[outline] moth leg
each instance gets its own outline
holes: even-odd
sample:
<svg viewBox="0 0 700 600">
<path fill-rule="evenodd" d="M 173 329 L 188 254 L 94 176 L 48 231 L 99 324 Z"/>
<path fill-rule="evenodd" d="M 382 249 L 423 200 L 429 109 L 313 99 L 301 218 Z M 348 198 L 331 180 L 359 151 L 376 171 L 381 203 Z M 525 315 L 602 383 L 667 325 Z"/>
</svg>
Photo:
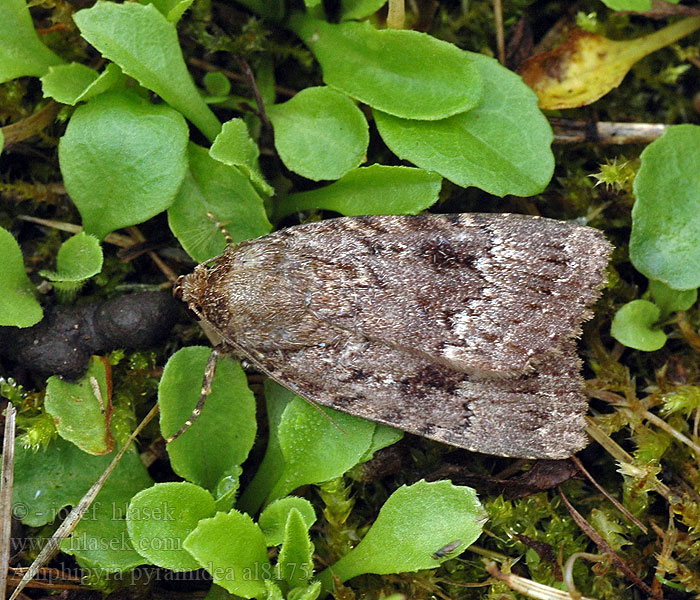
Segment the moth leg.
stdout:
<svg viewBox="0 0 700 600">
<path fill-rule="evenodd" d="M 233 240 L 231 236 L 225 227 L 225 224 L 218 221 L 211 211 L 206 213 L 207 218 L 214 222 L 217 227 L 223 235 L 225 239 L 227 246 L 233 245 Z"/>
<path fill-rule="evenodd" d="M 211 392 L 211 387 L 215 374 L 219 356 L 225 349 L 224 345 L 214 347 L 207 362 L 204 372 L 202 387 L 199 400 L 196 406 L 193 410 L 190 416 L 176 433 L 170 436 L 165 438 L 166 443 L 170 443 L 182 435 L 194 422 L 201 413 L 208 396 Z"/>
</svg>

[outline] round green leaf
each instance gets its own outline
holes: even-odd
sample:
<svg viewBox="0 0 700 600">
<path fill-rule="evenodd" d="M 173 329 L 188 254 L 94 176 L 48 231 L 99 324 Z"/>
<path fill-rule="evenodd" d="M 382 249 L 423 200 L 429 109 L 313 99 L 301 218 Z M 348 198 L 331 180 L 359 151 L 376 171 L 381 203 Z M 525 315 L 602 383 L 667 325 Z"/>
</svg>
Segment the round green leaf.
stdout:
<svg viewBox="0 0 700 600">
<path fill-rule="evenodd" d="M 109 63 L 100 75 L 92 69 L 80 63 L 71 63 L 67 65 L 53 66 L 49 68 L 48 73 L 41 78 L 43 92 L 45 97 L 50 97 L 61 103 L 73 105 L 98 95 L 117 85 L 124 78 L 119 68 L 113 63 Z"/>
<path fill-rule="evenodd" d="M 47 448 L 36 451 L 16 443 L 14 494 L 13 499 L 14 509 L 13 514 L 29 526 L 38 527 L 54 521 L 61 509 L 67 506 L 75 506 L 108 466 L 117 451 L 109 455 L 93 456 L 87 454 L 59 436 Z M 127 534 L 125 516 L 128 501 L 139 491 L 153 484 L 136 450 L 133 446 L 125 454 L 100 491 L 85 517 L 79 522 L 71 537 L 62 542 L 61 549 L 78 557 L 82 564 L 99 565 L 105 572 L 130 570 L 143 562 L 143 558 L 134 550 Z"/>
<path fill-rule="evenodd" d="M 350 22 L 331 24 L 305 14 L 295 13 L 290 19 L 290 26 L 301 38 L 314 54 L 321 66 L 325 83 L 374 108 L 399 117 L 410 119 L 438 120 L 469 110 L 481 100 L 483 88 L 481 76 L 470 55 L 453 45 L 417 31 L 389 29 L 377 30 L 368 22 Z"/>
<path fill-rule="evenodd" d="M 45 408 L 54 418 L 55 425 L 60 436 L 73 443 L 86 453 L 98 455 L 113 451 L 114 441 L 110 429 L 110 423 L 112 411 L 111 394 L 111 383 L 108 379 L 106 359 L 95 356 L 91 358 L 88 370 L 75 384 L 52 375 L 47 381 L 45 401 Z M 101 397 L 97 397 L 93 388 L 93 380 L 98 384 Z"/>
<path fill-rule="evenodd" d="M 190 428 L 167 446 L 173 470 L 182 477 L 211 491 L 215 490 L 222 477 L 227 476 L 234 465 L 240 465 L 246 458 L 252 446 L 256 434 L 255 399 L 248 387 L 246 377 L 239 364 L 226 357 L 219 357 L 211 391 L 200 414 Z M 209 348 L 194 346 L 181 349 L 168 360 L 159 384 L 158 393 L 161 429 L 165 437 L 176 433 L 191 415 L 200 398 L 205 366 L 211 352 Z"/>
<path fill-rule="evenodd" d="M 262 531 L 249 515 L 240 513 L 234 510 L 227 514 L 219 513 L 212 518 L 201 521 L 197 527 L 185 540 L 184 546 L 212 576 L 214 583 L 224 588 L 231 593 L 247 598 L 264 598 L 265 587 L 264 580 L 272 578 L 272 568 L 267 557 L 267 549 Z"/>
<path fill-rule="evenodd" d="M 176 572 L 197 570 L 200 566 L 198 561 L 183 548 L 184 539 L 195 529 L 201 520 L 212 517 L 216 512 L 214 500 L 208 491 L 196 485 L 185 482 L 170 482 L 157 484 L 136 494 L 131 500 L 126 516 L 127 529 L 133 545 L 137 552 L 153 564 Z"/>
<path fill-rule="evenodd" d="M 303 519 L 307 530 L 311 527 L 316 520 L 316 515 L 313 507 L 309 501 L 304 498 L 292 496 L 288 496 L 275 501 L 268 505 L 261 513 L 259 517 L 258 522 L 265 536 L 266 542 L 268 546 L 275 546 L 280 545 L 284 541 L 285 529 L 288 517 L 292 509 L 297 510 Z"/>
<path fill-rule="evenodd" d="M 76 109 L 59 144 L 59 160 L 66 188 L 81 214 L 85 231 L 101 239 L 115 229 L 143 222 L 166 209 L 173 201 L 187 170 L 186 146 L 189 133 L 186 123 L 179 113 L 164 105 L 157 106 L 130 92 L 107 92 Z"/>
<path fill-rule="evenodd" d="M 50 67 L 48 71 L 41 79 L 44 96 L 53 98 L 57 101 L 66 104 L 75 105 L 75 99 L 81 92 L 92 84 L 98 77 L 98 73 L 94 70 L 87 66 L 82 64 L 73 62 L 69 64 Z"/>
<path fill-rule="evenodd" d="M 313 87 L 302 90 L 289 101 L 268 108 L 267 113 L 274 127 L 275 146 L 282 161 L 288 169 L 314 181 L 338 179 L 365 161 L 369 141 L 368 124 L 362 112 L 348 97 L 327 87 Z"/>
<path fill-rule="evenodd" d="M 364 573 L 386 574 L 417 571 L 437 566 L 448 557 L 434 558 L 434 552 L 459 540 L 456 550 L 462 551 L 478 538 L 487 516 L 480 504 L 473 489 L 454 485 L 448 481 L 427 482 L 420 481 L 410 486 L 402 486 L 392 494 L 381 509 L 375 522 L 363 539 L 353 550 L 319 576 L 327 590 L 334 575 L 343 581 Z"/>
<path fill-rule="evenodd" d="M 636 269 L 649 278 L 658 280 L 677 290 L 688 290 L 700 287 L 700 184 L 700 126 L 685 124 L 671 127 L 658 139 L 649 145 L 641 154 L 641 165 L 634 182 L 635 203 L 632 210 L 632 228 L 630 240 L 630 258 Z"/>
<path fill-rule="evenodd" d="M 210 156 L 216 160 L 228 165 L 237 167 L 248 176 L 261 193 L 270 196 L 274 194 L 274 189 L 265 180 L 258 165 L 259 150 L 257 145 L 250 137 L 246 123 L 241 119 L 236 118 L 225 123 L 214 141 L 209 152 Z"/>
<path fill-rule="evenodd" d="M 659 329 L 653 328 L 660 318 L 660 309 L 654 304 L 645 300 L 634 300 L 621 307 L 614 316 L 611 326 L 611 335 L 618 341 L 625 346 L 639 350 L 651 352 L 658 350 L 663 347 L 666 341 L 666 334 Z"/>
<path fill-rule="evenodd" d="M 43 315 L 41 306 L 35 297 L 35 289 L 26 274 L 22 254 L 18 244 L 12 234 L 4 228 L 0 227 L 0 270 L 0 284 L 2 288 L 0 292 L 0 326 L 30 327 L 40 321 Z"/>
<path fill-rule="evenodd" d="M 663 319 L 673 312 L 688 310 L 697 302 L 698 294 L 698 289 L 686 290 L 674 290 L 662 282 L 655 280 L 649 280 L 648 294 L 652 297 L 654 303 L 659 307 L 661 312 L 660 319 Z"/>
<path fill-rule="evenodd" d="M 43 270 L 39 273 L 52 281 L 65 282 L 77 282 L 82 281 L 100 272 L 103 264 L 103 254 L 99 241 L 93 236 L 80 232 L 64 242 L 59 249 L 56 262 L 57 266 L 56 272 Z"/>
<path fill-rule="evenodd" d="M 272 227 L 268 220 L 262 199 L 255 190 L 249 179 L 236 168 L 213 159 L 206 149 L 191 143 L 188 150 L 189 170 L 173 203 L 168 210 L 168 221 L 170 228 L 188 254 L 199 263 L 222 253 L 226 246 L 226 240 L 219 225 L 223 225 L 236 243 L 269 233 Z M 214 218 L 209 217 L 209 212 Z"/>
<path fill-rule="evenodd" d="M 228 78 L 223 73 L 216 71 L 218 72 L 206 72 L 203 78 L 203 83 L 210 96 L 228 96 L 231 92 L 231 84 Z"/>
<path fill-rule="evenodd" d="M 26 0 L 1 0 L 0 5 L 0 63 L 0 83 L 24 76 L 35 76 L 39 77 L 45 74 L 50 66 L 60 64 L 64 61 L 41 42 L 35 30 Z"/>
<path fill-rule="evenodd" d="M 286 406 L 278 428 L 279 445 L 284 459 L 284 471 L 267 500 L 273 500 L 284 496 L 298 487 L 310 483 L 319 483 L 340 476 L 358 463 L 371 445 L 375 424 L 371 422 L 324 407 L 313 406 L 306 401 L 297 397 Z"/>
<path fill-rule="evenodd" d="M 423 121 L 403 119 L 375 110 L 374 115 L 378 130 L 387 146 L 398 156 L 424 169 L 434 171 L 462 187 L 475 186 L 495 195 L 502 196 L 508 194 L 528 196 L 541 192 L 551 179 L 554 168 L 554 158 L 550 148 L 553 137 L 550 125 L 538 108 L 536 95 L 518 76 L 503 67 L 495 60 L 483 55 L 468 53 L 481 73 L 488 92 L 474 109 L 440 121 Z"/>
<path fill-rule="evenodd" d="M 346 216 L 380 214 L 416 214 L 429 207 L 437 201 L 442 183 L 442 178 L 436 173 L 408 167 L 395 167 L 376 164 L 368 167 L 361 167 L 353 170 L 339 180 L 329 185 L 315 190 L 290 195 L 278 204 L 276 217 L 281 217 L 299 211 L 322 209 L 334 211 Z"/>
<path fill-rule="evenodd" d="M 179 43 L 175 25 L 169 21 L 151 4 L 143 6 L 133 2 L 119 3 L 99 1 L 93 7 L 79 11 L 72 16 L 83 37 L 106 57 L 118 65 L 122 71 L 137 80 L 140 84 L 161 96 L 166 102 L 186 116 L 193 123 L 212 141 L 220 130 L 220 123 L 201 97 L 186 67 Z"/>
</svg>

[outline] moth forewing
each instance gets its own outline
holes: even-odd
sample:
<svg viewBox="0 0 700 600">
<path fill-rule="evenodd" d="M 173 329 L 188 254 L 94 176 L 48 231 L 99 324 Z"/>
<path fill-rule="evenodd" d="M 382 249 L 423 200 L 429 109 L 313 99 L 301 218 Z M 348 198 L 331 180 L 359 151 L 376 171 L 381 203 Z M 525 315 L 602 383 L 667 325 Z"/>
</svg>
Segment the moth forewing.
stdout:
<svg viewBox="0 0 700 600">
<path fill-rule="evenodd" d="M 179 293 L 231 345 L 264 372 L 310 401 L 464 448 L 507 456 L 566 458 L 586 444 L 583 416 L 587 407 L 574 340 L 601 290 L 610 246 L 597 230 L 559 221 L 518 215 L 463 214 L 459 215 L 381 216 L 342 218 L 294 227 L 233 247 L 184 278 Z"/>
</svg>

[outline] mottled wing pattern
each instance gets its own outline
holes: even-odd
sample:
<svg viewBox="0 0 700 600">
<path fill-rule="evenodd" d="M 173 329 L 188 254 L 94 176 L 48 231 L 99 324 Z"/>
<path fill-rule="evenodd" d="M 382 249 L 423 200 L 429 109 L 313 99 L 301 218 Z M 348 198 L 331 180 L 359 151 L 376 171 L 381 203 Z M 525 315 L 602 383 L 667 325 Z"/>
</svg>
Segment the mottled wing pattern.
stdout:
<svg viewBox="0 0 700 600">
<path fill-rule="evenodd" d="M 508 456 L 563 458 L 585 446 L 583 415 L 586 409 L 574 339 L 599 292 L 610 246 L 598 231 L 570 224 L 526 216 L 466 214 L 343 218 L 291 228 L 238 246 L 184 279 L 182 296 L 221 334 L 225 341 L 271 377 L 313 402 L 471 450 Z"/>
<path fill-rule="evenodd" d="M 343 336 L 339 333 L 332 347 L 313 346 L 297 350 L 267 348 L 263 350 L 246 348 L 245 353 L 252 362 L 280 383 L 313 402 L 449 444 L 484 453 L 532 458 L 566 458 L 586 445 L 584 414 L 588 406 L 581 389 L 580 366 L 573 342 L 569 341 L 557 352 L 546 356 L 525 375 L 495 379 L 468 375 L 413 353 L 390 350 L 384 344 L 353 336 Z"/>
<path fill-rule="evenodd" d="M 383 216 L 336 219 L 288 229 L 268 237 L 280 236 L 289 263 L 280 268 L 308 273 L 308 310 L 321 320 L 371 339 L 420 354 L 464 372 L 499 377 L 520 374 L 532 366 L 532 361 L 580 332 L 580 323 L 590 315 L 588 307 L 597 298 L 610 246 L 597 230 L 558 221 L 517 215 L 466 214 L 462 215 Z"/>
</svg>

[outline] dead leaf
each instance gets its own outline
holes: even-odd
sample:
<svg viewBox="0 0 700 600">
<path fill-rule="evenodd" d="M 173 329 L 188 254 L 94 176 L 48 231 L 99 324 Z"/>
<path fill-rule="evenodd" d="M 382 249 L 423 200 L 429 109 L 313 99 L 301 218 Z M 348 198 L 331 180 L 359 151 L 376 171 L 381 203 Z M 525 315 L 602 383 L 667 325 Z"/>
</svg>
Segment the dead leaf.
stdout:
<svg viewBox="0 0 700 600">
<path fill-rule="evenodd" d="M 676 41 L 700 27 L 700 16 L 685 19 L 646 36 L 628 41 L 615 41 L 581 30 L 574 30 L 563 44 L 551 51 L 534 55 L 521 65 L 519 72 L 523 79 L 538 95 L 540 109 L 562 109 L 579 107 L 592 103 L 619 85 L 632 66 L 643 57 Z"/>
</svg>

